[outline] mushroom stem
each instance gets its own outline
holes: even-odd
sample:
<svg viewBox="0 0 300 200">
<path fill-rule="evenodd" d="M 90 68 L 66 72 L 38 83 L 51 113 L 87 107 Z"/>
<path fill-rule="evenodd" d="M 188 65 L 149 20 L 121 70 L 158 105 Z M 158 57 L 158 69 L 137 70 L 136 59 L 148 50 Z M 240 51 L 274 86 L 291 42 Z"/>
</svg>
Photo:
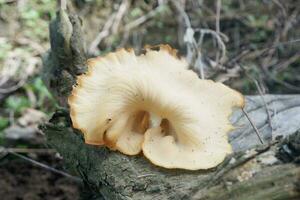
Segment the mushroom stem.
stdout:
<svg viewBox="0 0 300 200">
<path fill-rule="evenodd" d="M 161 123 L 162 119 L 163 118 L 155 113 L 151 112 L 149 112 L 150 116 L 150 127 L 159 127 Z"/>
</svg>

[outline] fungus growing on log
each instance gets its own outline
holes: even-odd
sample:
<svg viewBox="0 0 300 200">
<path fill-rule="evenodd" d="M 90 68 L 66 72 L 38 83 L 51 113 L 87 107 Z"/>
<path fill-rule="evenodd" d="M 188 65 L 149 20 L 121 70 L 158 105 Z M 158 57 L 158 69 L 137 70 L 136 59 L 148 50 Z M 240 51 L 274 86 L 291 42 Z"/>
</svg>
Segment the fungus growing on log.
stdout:
<svg viewBox="0 0 300 200">
<path fill-rule="evenodd" d="M 188 70 L 188 63 L 183 59 L 179 59 L 176 55 L 176 51 L 165 45 L 160 45 L 159 50 L 145 49 L 146 53 L 138 56 L 131 50 L 122 49 L 102 57 L 93 58 L 88 61 L 88 72 L 77 77 L 77 83 L 68 99 L 73 127 L 83 132 L 86 144 L 107 146 L 112 150 L 117 150 L 128 155 L 136 155 L 142 152 L 153 164 L 167 168 L 179 168 L 191 170 L 206 169 L 214 167 L 221 163 L 232 150 L 227 138 L 227 133 L 233 128 L 229 120 L 234 107 L 244 107 L 244 97 L 236 91 L 222 84 L 207 80 L 200 80 L 194 71 Z"/>
</svg>

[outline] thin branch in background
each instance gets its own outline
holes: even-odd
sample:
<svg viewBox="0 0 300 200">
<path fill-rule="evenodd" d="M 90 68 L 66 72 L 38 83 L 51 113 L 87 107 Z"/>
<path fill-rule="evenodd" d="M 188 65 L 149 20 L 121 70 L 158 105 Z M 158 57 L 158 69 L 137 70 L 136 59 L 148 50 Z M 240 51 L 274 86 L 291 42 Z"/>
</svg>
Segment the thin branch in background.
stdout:
<svg viewBox="0 0 300 200">
<path fill-rule="evenodd" d="M 286 10 L 280 1 L 276 0 L 272 0 L 274 3 L 275 4 L 279 7 L 285 18 L 287 15 L 287 11 Z"/>
<path fill-rule="evenodd" d="M 272 48 L 277 48 L 281 46 L 289 45 L 293 43 L 297 43 L 300 42 L 300 38 L 296 38 L 298 39 L 291 40 L 289 41 L 276 43 L 276 44 L 266 48 L 262 49 L 261 51 L 265 52 L 266 51 Z"/>
<path fill-rule="evenodd" d="M 163 12 L 166 5 L 167 1 L 166 1 L 162 3 L 160 5 L 153 10 L 152 10 L 146 14 L 126 24 L 122 30 L 120 31 L 123 32 L 122 40 L 120 43 L 119 47 L 123 47 L 125 45 L 129 38 L 130 34 L 135 28 L 139 27 L 143 24 L 145 23 L 152 18 L 158 15 L 158 14 Z"/>
<path fill-rule="evenodd" d="M 115 18 L 116 13 L 112 13 L 114 14 L 110 15 L 103 28 L 101 32 L 99 32 L 95 39 L 92 41 L 89 47 L 88 53 L 93 55 L 94 54 L 96 53 L 98 45 L 100 44 L 103 39 L 109 35 L 111 26 L 112 26 Z"/>
<path fill-rule="evenodd" d="M 289 16 L 286 15 L 285 9 L 279 1 L 274 1 L 277 6 L 279 6 L 282 11 L 282 14 L 284 19 L 285 20 L 279 20 L 283 17 L 281 16 L 277 16 L 279 22 L 281 25 L 277 26 L 280 27 L 275 30 L 275 35 L 274 42 L 273 42 L 275 45 L 281 42 L 279 41 L 287 37 L 287 35 L 290 29 L 293 28 L 293 25 L 298 15 L 298 11 L 297 10 L 295 11 Z M 275 49 L 270 49 L 267 56 L 266 55 L 262 61 L 263 61 L 261 66 L 263 70 L 268 68 L 270 62 L 271 64 L 274 59 L 275 53 L 276 53 Z"/>
<path fill-rule="evenodd" d="M 275 64 L 274 68 L 275 68 L 277 72 L 280 72 L 284 70 L 289 66 L 295 62 L 297 62 L 300 58 L 300 51 L 298 52 L 294 55 L 286 60 L 285 60 L 281 62 L 277 62 L 279 63 Z"/>
<path fill-rule="evenodd" d="M 123 33 L 125 34 L 122 35 L 122 39 L 119 45 L 118 44 L 118 48 L 124 47 L 128 41 L 129 39 L 130 33 L 127 31 Z"/>
<path fill-rule="evenodd" d="M 138 175 L 137 178 L 143 178 L 151 176 L 155 176 L 155 174 L 141 174 L 143 175 Z"/>
<path fill-rule="evenodd" d="M 26 148 L 5 148 L 5 150 L 9 152 L 22 153 L 33 153 L 42 154 L 46 153 L 47 154 L 55 153 L 57 152 L 53 149 L 42 149 Z"/>
<path fill-rule="evenodd" d="M 202 48 L 203 40 L 204 36 L 207 34 L 213 35 L 211 36 L 216 39 L 218 47 L 220 48 L 220 50 L 222 53 L 220 60 L 221 60 L 225 59 L 226 55 L 226 46 L 224 42 L 228 41 L 229 39 L 226 35 L 220 32 L 218 34 L 216 31 L 209 29 L 195 29 L 196 32 L 200 32 L 200 39 L 198 40 L 198 44 L 196 44 L 200 47 L 198 48 Z"/>
<path fill-rule="evenodd" d="M 170 1 L 175 5 L 176 9 L 177 9 L 184 20 L 185 24 L 187 28 L 192 28 L 190 20 L 187 14 L 184 10 L 183 8 L 179 3 L 179 1 L 175 0 Z"/>
<path fill-rule="evenodd" d="M 202 64 L 200 64 L 200 77 L 201 79 L 205 79 L 205 75 L 204 70 Z M 199 55 L 201 55 L 201 53 L 199 49 L 197 47 L 196 51 L 198 55 L 199 56 L 197 57 L 201 57 Z"/>
<path fill-rule="evenodd" d="M 115 34 L 116 34 L 118 30 L 122 19 L 129 7 L 131 2 L 130 0 L 123 0 L 121 4 L 122 5 L 120 5 L 115 17 L 115 21 L 112 27 L 112 33 Z"/>
<path fill-rule="evenodd" d="M 190 63 L 191 68 L 198 69 L 200 72 L 200 78 L 205 79 L 205 74 L 203 67 L 203 63 L 199 62 L 199 60 L 202 60 L 202 55 L 201 51 L 202 47 L 203 39 L 206 34 L 210 34 L 217 43 L 218 50 L 216 54 L 216 60 L 210 63 L 213 63 L 213 67 L 217 66 L 221 68 L 219 61 L 225 60 L 226 56 L 226 47 L 223 41 L 228 41 L 228 37 L 220 32 L 220 20 L 221 4 L 221 0 L 218 0 L 217 5 L 216 27 L 216 31 L 208 29 L 203 29 L 199 28 L 193 29 L 189 17 L 183 8 L 177 0 L 170 1 L 174 4 L 180 15 L 184 19 L 186 30 L 184 37 L 184 42 L 186 43 L 188 51 L 188 55 L 187 56 Z M 194 36 L 195 36 L 195 32 L 199 32 L 200 34 L 197 42 Z M 221 56 L 219 55 L 221 51 Z"/>
<path fill-rule="evenodd" d="M 292 45 L 296 44 L 300 42 L 300 38 L 292 40 L 289 41 L 283 42 L 281 42 L 271 46 L 264 48 L 259 48 L 254 51 L 249 50 L 245 50 L 242 54 L 238 56 L 238 59 L 235 59 L 232 61 L 229 62 L 236 62 L 242 59 L 243 57 L 244 59 L 246 58 L 250 59 L 258 57 L 265 53 L 267 51 L 271 49 L 276 48 L 282 47 L 288 45 Z"/>
<path fill-rule="evenodd" d="M 15 91 L 21 87 L 26 83 L 27 79 L 20 79 L 18 83 L 10 87 L 6 88 L 0 88 L 0 94 L 5 94 L 10 93 Z"/>
<path fill-rule="evenodd" d="M 23 36 L 16 38 L 16 44 L 21 45 L 19 46 L 24 46 L 29 47 L 33 49 L 35 51 L 33 55 L 36 56 L 41 56 L 46 50 L 46 48 L 41 44 L 36 41 L 32 41 L 31 39 L 27 37 L 21 37 Z"/>
<path fill-rule="evenodd" d="M 240 66 L 241 68 L 244 72 L 247 77 L 252 81 L 253 81 L 256 87 L 263 102 L 264 106 L 265 107 L 268 119 L 268 123 L 271 129 L 271 135 L 273 135 L 273 131 L 274 129 L 272 121 L 272 119 L 271 115 L 269 111 L 268 104 L 267 104 L 265 99 L 264 96 L 265 93 L 263 91 L 257 80 L 249 75 L 244 67 Z"/>
<path fill-rule="evenodd" d="M 34 57 L 28 53 L 22 51 L 21 52 L 19 48 L 16 48 L 7 53 L 1 67 L 0 68 L 0 94 L 6 94 L 11 93 L 17 90 L 23 86 L 26 82 L 28 78 L 34 74 L 38 65 L 40 61 L 38 57 Z M 3 44 L 4 44 L 9 41 L 5 39 L 0 37 L 0 47 L 2 43 Z M 28 44 L 20 44 L 22 45 L 32 47 L 32 45 L 27 43 Z"/>
<path fill-rule="evenodd" d="M 289 90 L 300 92 L 300 87 L 296 86 L 284 81 L 285 80 L 281 80 L 276 77 L 276 74 L 280 74 L 280 70 L 281 71 L 287 68 L 288 66 L 297 61 L 300 59 L 300 52 L 297 52 L 297 53 L 288 59 L 282 62 L 276 63 L 278 64 L 273 65 L 274 71 L 276 73 L 270 73 L 266 72 L 266 73 L 268 76 L 266 77 L 273 81 L 285 87 L 286 88 L 291 89 Z"/>
<path fill-rule="evenodd" d="M 217 35 L 221 34 L 220 33 L 220 18 L 221 6 L 221 2 L 222 4 L 221 0 L 217 0 L 216 7 L 216 20 L 215 27 Z M 217 65 L 219 65 L 220 59 L 220 55 L 219 51 L 217 51 L 215 60 Z M 217 42 L 217 45 L 219 45 L 219 42 Z"/>
<path fill-rule="evenodd" d="M 250 118 L 248 114 L 244 108 L 242 108 L 242 110 L 244 114 L 250 123 L 256 134 L 258 138 L 261 143 L 261 144 L 265 144 L 264 143 L 260 135 L 259 131 Z"/>
<path fill-rule="evenodd" d="M 295 91 L 300 92 L 300 87 L 298 87 L 282 80 L 280 80 L 273 75 L 272 76 L 271 74 L 270 79 L 283 86 L 291 90 Z"/>
<path fill-rule="evenodd" d="M 196 39 L 195 41 L 194 34 L 195 32 L 191 25 L 191 23 L 189 17 L 183 8 L 179 3 L 178 1 L 174 0 L 170 1 L 174 4 L 179 13 L 183 19 L 185 23 L 186 29 L 184 36 L 184 43 L 185 41 L 189 54 L 189 51 L 192 51 L 191 56 L 188 55 L 189 58 L 190 56 L 190 64 L 191 68 L 195 68 L 195 65 L 198 59 L 201 59 L 202 55 L 201 53 L 201 49 L 197 44 Z M 200 64 L 200 77 L 201 79 L 205 79 L 205 76 L 203 66 L 204 65 Z"/>
<path fill-rule="evenodd" d="M 102 30 L 91 43 L 88 49 L 88 53 L 92 55 L 96 53 L 98 45 L 100 44 L 102 40 L 108 36 L 112 31 L 114 35 L 115 34 L 112 29 L 117 29 L 119 26 L 120 21 L 119 21 L 118 17 L 122 17 L 125 13 L 127 9 L 126 8 L 124 12 L 125 5 L 122 3 L 119 7 L 118 11 L 110 15 L 107 20 Z M 166 4 L 166 3 L 155 8 L 155 9 L 133 21 L 126 24 L 119 32 L 119 33 L 123 32 L 126 36 L 125 39 L 131 30 L 137 27 L 138 27 L 147 21 L 163 11 L 165 9 L 163 9 Z"/>
<path fill-rule="evenodd" d="M 6 152 L 29 162 L 35 165 L 50 171 L 61 175 L 69 178 L 73 180 L 78 182 L 82 182 L 82 179 L 79 178 L 71 175 L 65 172 L 61 171 L 49 166 L 34 160 L 28 157 L 22 155 L 18 153 L 16 153 L 12 151 L 7 151 L 7 149 L 6 148 Z"/>
<path fill-rule="evenodd" d="M 273 127 L 271 113 L 270 115 L 269 109 L 264 97 L 264 94 L 257 80 L 253 79 L 255 80 L 253 80 L 260 95 L 264 104 L 264 108 L 265 107 L 268 118 L 268 122 L 271 129 L 271 135 L 273 135 L 273 129 L 274 131 Z"/>
<path fill-rule="evenodd" d="M 65 10 L 67 9 L 67 0 L 60 0 L 60 9 Z"/>
<path fill-rule="evenodd" d="M 139 50 L 142 48 L 143 34 L 139 32 L 136 31 L 132 33 L 132 42 L 134 49 Z"/>
<path fill-rule="evenodd" d="M 111 14 L 108 18 L 106 22 L 103 27 L 102 31 L 100 31 L 96 37 L 91 43 L 88 49 L 88 53 L 92 55 L 96 54 L 98 47 L 98 46 L 104 38 L 106 38 L 111 32 L 116 33 L 118 29 L 123 16 L 126 12 L 128 5 L 129 7 L 130 1 L 128 0 L 124 0 L 119 6 L 117 11 Z"/>
<path fill-rule="evenodd" d="M 148 20 L 154 17 L 158 14 L 162 12 L 164 9 L 165 4 L 163 4 L 157 7 L 153 10 L 152 10 L 145 15 L 144 15 L 133 21 L 125 25 L 124 29 L 125 33 L 127 31 L 129 32 L 130 30 L 135 28 L 146 22 Z"/>
<path fill-rule="evenodd" d="M 217 0 L 216 9 L 216 25 L 215 29 L 216 27 L 216 31 L 219 35 L 220 31 L 220 19 L 221 5 L 222 4 L 221 0 Z"/>
</svg>

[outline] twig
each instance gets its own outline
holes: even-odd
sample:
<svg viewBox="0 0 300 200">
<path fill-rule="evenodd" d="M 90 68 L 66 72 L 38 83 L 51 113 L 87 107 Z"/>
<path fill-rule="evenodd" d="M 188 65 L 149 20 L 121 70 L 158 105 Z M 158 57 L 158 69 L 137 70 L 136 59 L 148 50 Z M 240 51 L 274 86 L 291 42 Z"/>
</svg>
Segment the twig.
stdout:
<svg viewBox="0 0 300 200">
<path fill-rule="evenodd" d="M 82 179 L 79 178 L 71 175 L 67 173 L 56 169 L 52 167 L 51 167 L 39 162 L 27 157 L 20 154 L 16 153 L 12 151 L 7 151 L 7 150 L 6 148 L 6 152 L 8 152 L 8 153 L 25 160 L 40 167 L 50 171 L 61 175 L 69 178 L 78 182 L 82 182 Z"/>
<path fill-rule="evenodd" d="M 295 62 L 299 60 L 300 56 L 300 51 L 298 52 L 294 55 L 286 60 L 285 60 L 281 62 L 277 62 L 279 63 L 275 64 L 274 68 L 275 68 L 277 72 L 279 72 L 285 69 L 290 65 Z"/>
<path fill-rule="evenodd" d="M 25 148 L 6 148 L 5 150 L 9 152 L 22 153 L 55 153 L 57 152 L 53 149 L 41 149 Z"/>
<path fill-rule="evenodd" d="M 112 27 L 112 33 L 115 34 L 116 34 L 120 25 L 122 19 L 124 15 L 129 7 L 130 3 L 130 0 L 123 0 L 121 4 L 122 5 L 120 5 L 115 17 L 115 21 Z"/>
<path fill-rule="evenodd" d="M 91 54 L 95 54 L 97 47 L 103 39 L 109 35 L 111 26 L 112 26 L 115 18 L 116 13 L 113 13 L 113 14 L 109 16 L 109 18 L 105 24 L 102 31 L 101 31 L 91 43 L 88 51 L 90 55 Z"/>
<path fill-rule="evenodd" d="M 184 42 L 186 43 L 188 51 L 188 56 L 190 60 L 190 66 L 195 69 L 198 60 L 201 60 L 202 55 L 201 52 L 202 45 L 205 34 L 211 34 L 215 39 L 217 43 L 218 49 L 218 51 L 216 55 L 216 66 L 219 66 L 219 60 L 224 60 L 226 56 L 226 47 L 223 41 L 227 41 L 228 37 L 220 32 L 220 26 L 219 22 L 220 18 L 221 0 L 218 0 L 217 5 L 216 29 L 216 31 L 208 29 L 194 29 L 192 28 L 190 20 L 187 14 L 179 3 L 178 1 L 174 0 L 170 1 L 174 4 L 180 15 L 184 20 L 186 28 L 186 31 L 184 37 Z M 198 68 L 200 69 L 200 78 L 204 80 L 205 76 L 202 62 L 200 63 Z M 197 30 L 200 34 L 198 41 L 197 43 L 194 34 Z M 220 59 L 219 50 L 222 54 Z M 191 52 L 191 57 L 189 52 Z"/>
<path fill-rule="evenodd" d="M 215 29 L 216 27 L 216 31 L 219 35 L 220 31 L 220 18 L 221 4 L 222 3 L 221 0 L 217 0 L 216 9 L 216 25 Z"/>
<path fill-rule="evenodd" d="M 286 10 L 280 1 L 276 0 L 272 0 L 274 3 L 275 4 L 279 7 L 285 17 L 287 16 L 287 14 Z"/>
<path fill-rule="evenodd" d="M 26 82 L 29 76 L 33 75 L 35 72 L 34 68 L 35 69 L 39 62 L 39 58 L 33 57 L 26 53 L 24 53 L 17 48 L 9 52 L 5 59 L 3 66 L 0 70 L 0 93 L 3 94 L 9 93 L 13 92 L 23 86 Z M 0 37 L 0 45 L 2 44 L 1 43 L 7 41 L 5 40 L 1 41 L 3 40 Z M 9 82 L 15 83 L 14 85 L 10 85 L 12 84 Z M 18 80 L 17 82 L 12 80 Z"/>
<path fill-rule="evenodd" d="M 264 145 L 264 143 L 257 128 L 254 124 L 250 118 L 248 114 L 244 108 L 242 108 L 242 110 L 248 120 L 253 128 L 258 138 L 262 145 L 263 143 Z"/>
<path fill-rule="evenodd" d="M 26 37 L 18 37 L 15 42 L 20 45 L 30 47 L 35 51 L 37 51 L 32 55 L 37 56 L 41 55 L 47 50 L 42 45 L 35 41 L 33 41 L 30 39 Z"/>
<path fill-rule="evenodd" d="M 295 90 L 294 91 L 300 92 L 300 87 L 295 86 L 282 80 L 277 79 L 273 74 L 272 76 L 271 74 L 270 79 L 278 83 L 291 90 Z"/>
<path fill-rule="evenodd" d="M 245 73 L 248 78 L 252 81 L 253 81 L 261 97 L 264 104 L 264 108 L 265 107 L 268 119 L 268 123 L 271 129 L 271 135 L 273 135 L 273 127 L 271 113 L 270 115 L 269 109 L 264 97 L 264 93 L 262 89 L 257 80 L 249 75 L 244 67 L 240 66 L 241 68 Z"/>
<path fill-rule="evenodd" d="M 26 83 L 27 79 L 21 79 L 18 83 L 10 87 L 6 88 L 0 88 L 0 93 L 5 94 L 13 92 L 21 87 Z"/>
<path fill-rule="evenodd" d="M 222 40 L 227 41 L 229 40 L 227 36 L 224 34 L 220 32 L 218 34 L 216 31 L 209 29 L 195 29 L 195 31 L 199 31 L 201 35 L 200 34 L 200 39 L 198 40 L 198 44 L 199 48 L 201 48 L 203 41 L 204 36 L 205 34 L 209 34 L 213 36 L 216 40 L 219 48 L 221 49 L 222 55 L 220 59 L 221 60 L 225 59 L 226 55 L 226 47 L 224 42 Z"/>
<path fill-rule="evenodd" d="M 196 39 L 195 41 L 194 34 L 195 32 L 191 25 L 190 19 L 185 11 L 179 3 L 178 1 L 174 0 L 170 1 L 173 3 L 183 19 L 185 23 L 186 28 L 184 36 L 184 41 L 186 44 L 188 51 L 193 52 L 190 54 L 192 54 L 190 58 L 191 60 L 189 61 L 192 68 L 194 68 L 196 63 L 199 58 L 200 60 L 202 55 L 201 53 L 201 49 L 197 44 Z M 200 77 L 201 79 L 205 79 L 205 76 L 203 66 L 204 65 L 200 64 Z"/>
<path fill-rule="evenodd" d="M 126 44 L 128 40 L 130 35 L 128 31 L 126 33 L 125 31 L 122 37 L 122 39 L 118 47 L 118 48 L 122 48 L 121 47 L 125 46 L 125 44 Z"/>
<path fill-rule="evenodd" d="M 231 62 L 237 62 L 243 58 L 256 58 L 267 51 L 273 48 L 277 48 L 283 46 L 289 45 L 300 42 L 300 38 L 298 39 L 292 40 L 284 42 L 281 42 L 276 44 L 269 47 L 263 48 L 259 48 L 254 51 L 256 52 L 254 52 L 250 50 L 246 50 L 239 55 L 238 58 L 235 58 L 229 62 L 233 63 Z"/>
<path fill-rule="evenodd" d="M 143 175 L 138 175 L 137 178 L 142 178 L 151 176 L 155 176 L 155 174 L 141 174 Z"/>
<path fill-rule="evenodd" d="M 253 79 L 255 80 L 253 80 L 256 86 L 261 97 L 265 107 L 267 114 L 268 118 L 268 122 L 271 129 L 271 135 L 273 135 L 273 127 L 271 114 L 270 114 L 268 106 L 265 100 L 263 92 L 260 86 L 257 81 L 258 80 Z"/>
<path fill-rule="evenodd" d="M 220 30 L 220 18 L 221 4 L 221 0 L 217 0 L 216 7 L 216 22 L 215 26 L 216 32 L 219 36 Z M 220 57 L 219 51 L 217 51 L 216 56 L 216 60 L 215 58 L 217 65 L 219 65 Z M 216 43 L 219 45 L 219 42 Z"/>
<path fill-rule="evenodd" d="M 155 9 L 150 11 L 150 12 L 131 22 L 126 25 L 125 24 L 124 31 L 129 31 L 134 28 L 137 27 L 145 22 L 151 18 L 155 16 L 164 10 L 164 8 L 163 10 L 164 5 L 161 5 L 155 8 Z"/>
<path fill-rule="evenodd" d="M 92 42 L 89 48 L 88 53 L 91 54 L 95 54 L 97 47 L 105 37 L 110 36 L 108 35 L 112 32 L 114 34 L 119 25 L 120 22 L 119 22 L 126 11 L 127 5 L 126 6 L 122 3 L 119 7 L 118 11 L 109 16 L 109 18 L 105 24 L 102 30 L 96 37 Z M 152 10 L 148 13 L 129 23 L 124 26 L 119 32 L 125 32 L 125 34 L 127 34 L 125 38 L 127 38 L 128 32 L 144 23 L 151 18 L 162 12 L 165 9 L 163 9 L 166 4 L 165 2 L 164 4 L 160 5 L 153 10 Z"/>
<path fill-rule="evenodd" d="M 60 9 L 65 10 L 67 9 L 67 0 L 60 0 Z"/>
<path fill-rule="evenodd" d="M 175 0 L 170 1 L 175 5 L 176 9 L 177 9 L 184 20 L 185 24 L 187 27 L 187 28 L 191 28 L 192 27 L 191 24 L 190 20 L 187 14 L 179 3 L 179 1 Z"/>
<path fill-rule="evenodd" d="M 287 45 L 290 45 L 291 44 L 300 42 L 300 38 L 292 40 L 291 40 L 284 42 L 279 42 L 269 47 L 263 48 L 259 50 L 257 51 L 259 51 L 258 54 L 262 54 L 266 52 L 266 51 L 271 49 L 276 48 Z M 255 57 L 257 57 L 256 53 L 254 56 Z"/>
</svg>

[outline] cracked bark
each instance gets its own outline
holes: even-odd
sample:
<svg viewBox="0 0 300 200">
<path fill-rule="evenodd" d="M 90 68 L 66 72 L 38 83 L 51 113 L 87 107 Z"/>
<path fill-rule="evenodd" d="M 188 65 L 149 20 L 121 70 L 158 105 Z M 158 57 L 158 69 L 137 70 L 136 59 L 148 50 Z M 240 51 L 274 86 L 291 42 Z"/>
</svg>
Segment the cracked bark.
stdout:
<svg viewBox="0 0 300 200">
<path fill-rule="evenodd" d="M 66 101 L 74 83 L 77 75 L 83 73 L 86 68 L 86 57 L 80 19 L 75 15 L 59 10 L 55 21 L 50 24 L 50 30 L 51 50 L 43 57 L 44 65 L 43 77 L 49 88 L 62 107 L 57 111 L 49 122 L 41 126 L 47 137 L 48 143 L 58 151 L 64 158 L 66 165 L 71 172 L 76 173 L 83 179 L 88 189 L 89 199 L 155 199 L 256 199 L 300 199 L 300 168 L 298 164 L 300 151 L 300 127 L 300 95 L 266 95 L 265 100 L 272 116 L 273 132 L 270 128 L 264 104 L 260 96 L 246 96 L 246 110 L 253 122 L 259 130 L 262 137 L 266 144 L 261 145 L 249 122 L 241 111 L 235 111 L 231 120 L 237 129 L 229 134 L 229 138 L 234 150 L 234 154 L 228 156 L 224 162 L 214 169 L 194 171 L 176 170 L 168 170 L 154 166 L 142 156 L 128 156 L 102 148 L 86 145 L 79 131 L 72 128 Z M 277 141 L 278 137 L 285 138 Z"/>
</svg>

